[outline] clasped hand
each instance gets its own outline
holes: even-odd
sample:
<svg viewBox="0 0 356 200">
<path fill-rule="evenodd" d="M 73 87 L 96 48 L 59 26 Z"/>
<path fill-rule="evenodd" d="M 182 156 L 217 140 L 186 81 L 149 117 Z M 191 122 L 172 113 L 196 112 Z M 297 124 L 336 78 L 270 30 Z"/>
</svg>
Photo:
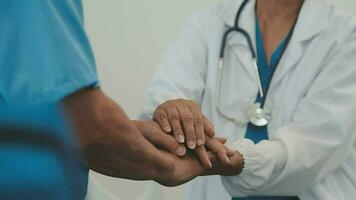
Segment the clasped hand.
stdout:
<svg viewBox="0 0 356 200">
<path fill-rule="evenodd" d="M 202 114 L 198 105 L 193 101 L 178 99 L 176 100 L 171 100 L 164 103 L 157 107 L 154 113 L 153 118 L 166 133 L 174 135 L 177 142 L 184 144 L 190 149 L 194 151 L 197 157 L 206 168 L 211 168 L 212 164 L 208 156 L 207 149 L 216 156 L 221 162 L 227 166 L 231 164 L 229 157 L 233 156 L 235 153 L 224 145 L 224 140 L 215 137 L 215 133 L 212 123 Z"/>
<path fill-rule="evenodd" d="M 175 186 L 186 182 L 198 176 L 205 175 L 238 175 L 243 167 L 243 160 L 240 154 L 230 149 L 224 145 L 227 139 L 215 137 L 215 132 L 213 126 L 207 118 L 203 116 L 198 105 L 192 101 L 184 100 L 172 100 L 164 103 L 155 110 L 153 118 L 154 122 L 136 122 L 137 127 L 147 140 L 163 151 L 162 158 L 166 163 L 170 163 L 169 167 L 162 171 L 157 181 L 162 184 L 168 186 Z"/>
</svg>

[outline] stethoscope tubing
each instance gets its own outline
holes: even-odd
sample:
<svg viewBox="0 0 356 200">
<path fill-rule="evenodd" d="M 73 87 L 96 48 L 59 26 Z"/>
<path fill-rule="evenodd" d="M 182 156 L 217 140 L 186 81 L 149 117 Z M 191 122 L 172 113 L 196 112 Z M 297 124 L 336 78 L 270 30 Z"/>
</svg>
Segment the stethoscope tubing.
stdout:
<svg viewBox="0 0 356 200">
<path fill-rule="evenodd" d="M 251 38 L 247 31 L 243 29 L 239 26 L 240 17 L 249 0 L 244 0 L 239 8 L 237 13 L 235 19 L 234 27 L 230 28 L 224 33 L 222 41 L 221 46 L 219 57 L 218 72 L 217 84 L 216 92 L 217 94 L 215 102 L 215 106 L 219 114 L 228 119 L 237 122 L 237 120 L 227 116 L 221 111 L 219 107 L 220 103 L 221 89 L 222 76 L 224 67 L 224 59 L 227 42 L 228 38 L 231 33 L 236 32 L 242 34 L 246 40 L 248 44 L 250 51 L 256 79 L 257 84 L 260 96 L 262 100 L 260 104 L 260 108 L 263 109 L 265 105 L 267 94 L 270 88 L 270 85 L 268 85 L 264 93 L 263 89 L 260 75 L 257 62 L 257 54 L 255 49 Z M 299 16 L 294 24 L 290 33 L 287 38 L 287 46 L 283 49 L 282 56 L 287 48 L 294 33 L 295 28 L 298 21 Z M 277 63 L 277 67 L 281 60 L 281 55 Z M 273 78 L 276 70 L 274 70 L 272 76 Z"/>
</svg>

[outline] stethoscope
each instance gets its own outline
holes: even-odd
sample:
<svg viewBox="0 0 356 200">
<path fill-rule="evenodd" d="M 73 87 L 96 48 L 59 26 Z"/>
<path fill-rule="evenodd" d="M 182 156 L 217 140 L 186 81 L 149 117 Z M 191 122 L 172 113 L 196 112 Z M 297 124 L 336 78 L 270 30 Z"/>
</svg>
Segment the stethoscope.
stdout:
<svg viewBox="0 0 356 200">
<path fill-rule="evenodd" d="M 254 68 L 256 83 L 257 84 L 259 93 L 258 94 L 261 100 L 263 101 L 254 103 L 247 111 L 247 117 L 249 122 L 255 126 L 260 127 L 267 126 L 271 117 L 270 110 L 265 107 L 266 95 L 263 90 L 262 84 L 258 67 L 257 60 L 257 54 L 255 49 L 251 38 L 247 31 L 243 29 L 239 26 L 239 20 L 242 12 L 249 1 L 250 0 L 244 0 L 244 1 L 239 8 L 235 18 L 235 22 L 233 27 L 229 29 L 224 33 L 220 51 L 220 54 L 218 68 L 218 74 L 216 94 L 217 94 L 215 102 L 216 104 L 216 108 L 219 114 L 225 118 L 237 122 L 241 122 L 234 118 L 230 117 L 226 115 L 221 111 L 219 107 L 220 103 L 221 87 L 222 75 L 224 67 L 224 59 L 226 46 L 228 37 L 231 33 L 236 32 L 242 34 L 246 40 L 251 53 L 251 62 Z M 292 34 L 290 34 L 287 39 L 289 44 Z M 294 23 L 293 29 L 291 33 L 293 33 L 295 27 Z M 268 90 L 267 88 L 266 94 Z"/>
</svg>

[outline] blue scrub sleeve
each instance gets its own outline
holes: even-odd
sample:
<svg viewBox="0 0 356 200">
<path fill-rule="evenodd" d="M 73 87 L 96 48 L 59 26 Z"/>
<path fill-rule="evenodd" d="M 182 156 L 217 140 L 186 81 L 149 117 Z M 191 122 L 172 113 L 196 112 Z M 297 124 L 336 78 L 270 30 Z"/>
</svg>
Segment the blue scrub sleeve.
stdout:
<svg viewBox="0 0 356 200">
<path fill-rule="evenodd" d="M 27 104 L 34 105 L 55 103 L 74 92 L 87 87 L 95 87 L 99 85 L 98 80 L 94 57 L 83 24 L 83 12 L 81 0 L 0 0 L 0 48 L 0 103 L 10 104 Z"/>
</svg>

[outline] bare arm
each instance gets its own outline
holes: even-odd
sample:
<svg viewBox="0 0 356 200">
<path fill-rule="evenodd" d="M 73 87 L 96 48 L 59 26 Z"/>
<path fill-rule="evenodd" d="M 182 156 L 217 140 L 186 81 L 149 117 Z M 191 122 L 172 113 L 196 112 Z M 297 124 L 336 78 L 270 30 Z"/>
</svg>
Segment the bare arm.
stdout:
<svg viewBox="0 0 356 200">
<path fill-rule="evenodd" d="M 203 170 L 199 163 L 193 159 L 187 160 L 181 159 L 175 155 L 159 150 L 144 137 L 140 131 L 144 131 L 142 127 L 136 127 L 141 125 L 150 126 L 143 123 L 135 123 L 128 119 L 122 109 L 99 89 L 86 89 L 75 94 L 69 97 L 64 100 L 64 106 L 70 117 L 77 135 L 88 166 L 92 169 L 98 172 L 109 176 L 116 177 L 139 180 L 154 180 L 166 185 L 176 185 L 187 181 L 200 174 Z M 161 130 L 157 127 L 151 127 L 145 135 L 149 135 L 152 132 L 160 133 Z M 190 172 L 188 168 L 193 169 Z M 167 135 L 162 132 L 162 135 Z M 186 172 L 181 171 L 186 170 Z"/>
</svg>

